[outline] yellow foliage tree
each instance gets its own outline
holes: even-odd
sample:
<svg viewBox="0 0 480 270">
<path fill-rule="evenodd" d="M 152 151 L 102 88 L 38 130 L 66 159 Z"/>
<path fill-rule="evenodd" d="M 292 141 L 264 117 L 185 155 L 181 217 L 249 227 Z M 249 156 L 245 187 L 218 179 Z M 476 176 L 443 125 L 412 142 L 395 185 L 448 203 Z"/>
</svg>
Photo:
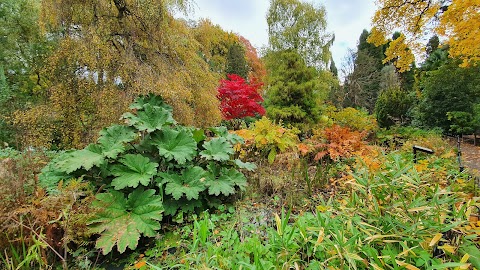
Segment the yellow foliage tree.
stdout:
<svg viewBox="0 0 480 270">
<path fill-rule="evenodd" d="M 201 45 L 196 41 L 193 31 L 185 21 L 174 19 L 171 14 L 171 7 L 176 6 L 184 7 L 188 1 L 176 0 L 146 0 L 142 1 L 130 0 L 113 0 L 109 1 L 87 0 L 43 0 L 42 7 L 41 25 L 46 35 L 60 36 L 60 42 L 45 68 L 44 73 L 51 83 L 46 104 L 58 122 L 55 139 L 62 148 L 81 147 L 95 139 L 99 129 L 119 120 L 120 116 L 137 95 L 151 93 L 161 95 L 174 109 L 175 118 L 180 122 L 187 125 L 206 126 L 218 123 L 221 117 L 216 96 L 216 90 L 220 75 L 211 71 L 208 65 L 200 55 Z M 33 134 L 26 124 L 33 112 L 17 113 L 16 124 L 26 128 L 24 134 Z"/>
<path fill-rule="evenodd" d="M 227 57 L 229 49 L 232 45 L 239 42 L 239 38 L 234 33 L 225 31 L 218 25 L 213 24 L 209 19 L 201 19 L 193 30 L 195 38 L 201 45 L 201 51 L 204 58 L 210 66 L 211 70 L 224 75 L 227 63 Z"/>
<path fill-rule="evenodd" d="M 414 59 L 409 48 L 419 53 L 424 46 L 420 46 L 420 41 L 425 39 L 425 36 L 435 33 L 446 38 L 446 42 L 450 47 L 450 56 L 463 60 L 462 66 L 466 66 L 471 65 L 480 60 L 480 0 L 416 0 L 412 1 L 396 0 L 377 0 L 377 4 L 378 8 L 372 21 L 374 27 L 368 41 L 378 46 L 388 42 L 386 36 L 390 35 L 396 31 L 400 31 L 405 34 L 402 38 L 390 43 L 390 47 L 386 52 L 386 62 L 396 58 L 395 64 L 402 71 L 410 70 L 410 65 Z"/>
</svg>

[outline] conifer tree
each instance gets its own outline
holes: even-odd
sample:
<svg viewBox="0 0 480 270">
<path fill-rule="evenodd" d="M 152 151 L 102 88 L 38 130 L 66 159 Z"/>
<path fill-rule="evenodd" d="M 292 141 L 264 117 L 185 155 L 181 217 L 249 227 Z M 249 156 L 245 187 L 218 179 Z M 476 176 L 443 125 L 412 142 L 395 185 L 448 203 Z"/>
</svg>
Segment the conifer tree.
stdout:
<svg viewBox="0 0 480 270">
<path fill-rule="evenodd" d="M 248 67 L 245 56 L 245 50 L 239 43 L 235 43 L 230 46 L 230 47 L 228 51 L 226 73 L 229 74 L 235 74 L 245 79 L 248 77 Z"/>
<path fill-rule="evenodd" d="M 315 123 L 319 118 L 320 112 L 321 97 L 326 95 L 321 90 L 318 71 L 313 67 L 308 67 L 300 54 L 292 50 L 270 53 L 267 57 L 267 66 L 271 72 L 269 79 L 269 87 L 267 91 L 266 107 L 267 115 L 273 119 L 302 128 L 309 124 Z"/>
</svg>

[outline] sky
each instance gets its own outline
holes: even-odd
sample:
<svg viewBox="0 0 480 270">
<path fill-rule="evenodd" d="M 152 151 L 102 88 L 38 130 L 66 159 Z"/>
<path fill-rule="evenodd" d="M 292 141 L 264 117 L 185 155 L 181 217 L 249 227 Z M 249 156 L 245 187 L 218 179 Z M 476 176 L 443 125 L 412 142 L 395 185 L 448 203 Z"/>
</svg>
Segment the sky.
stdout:
<svg viewBox="0 0 480 270">
<path fill-rule="evenodd" d="M 195 0 L 193 16 L 189 15 L 189 19 L 209 18 L 213 23 L 221 26 L 224 30 L 234 32 L 245 37 L 258 49 L 268 44 L 268 26 L 266 20 L 266 16 L 269 6 L 269 0 Z M 327 18 L 328 24 L 327 31 L 335 33 L 335 42 L 331 49 L 333 57 L 337 67 L 340 68 L 342 62 L 347 53 L 348 48 L 355 49 L 357 44 L 358 39 L 363 29 L 370 29 L 370 22 L 375 10 L 374 0 L 308 0 L 308 2 L 325 6 L 327 13 Z"/>
</svg>

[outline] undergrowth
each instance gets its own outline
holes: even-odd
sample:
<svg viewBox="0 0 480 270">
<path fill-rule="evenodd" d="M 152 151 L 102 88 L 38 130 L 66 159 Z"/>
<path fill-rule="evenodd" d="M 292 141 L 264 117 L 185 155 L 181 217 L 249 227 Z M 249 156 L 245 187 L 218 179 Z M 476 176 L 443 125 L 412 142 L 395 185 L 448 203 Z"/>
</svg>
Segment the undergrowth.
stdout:
<svg viewBox="0 0 480 270">
<path fill-rule="evenodd" d="M 274 208 L 273 214 L 262 210 L 265 205 L 250 204 L 245 212 L 240 205 L 236 212 L 242 215 L 229 214 L 226 221 L 207 213 L 195 219 L 193 224 L 178 231 L 181 239 L 172 253 L 152 254 L 139 258 L 132 268 L 145 265 L 146 269 L 351 269 L 464 269 L 471 267 L 480 268 L 480 253 L 477 247 L 479 233 L 477 224 L 471 221 L 471 215 L 480 204 L 466 193 L 454 189 L 457 181 L 461 181 L 465 174 L 449 174 L 443 179 L 431 178 L 432 172 L 414 166 L 408 154 L 393 153 L 382 157 L 388 163 L 382 168 L 361 167 L 352 173 L 352 178 L 333 196 L 309 202 L 315 204 L 313 211 Z M 162 242 L 158 242 L 156 246 L 163 246 Z M 245 226 L 245 219 L 249 225 Z"/>
<path fill-rule="evenodd" d="M 446 144 L 438 133 L 406 128 L 388 131 L 378 130 L 374 121 L 359 122 L 366 113 L 354 110 L 335 111 L 306 137 L 299 138 L 297 132 L 263 118 L 246 129 L 238 130 L 233 134 L 221 127 L 205 130 L 177 125 L 171 116 L 171 109 L 158 97 L 149 96 L 138 99 L 132 106 L 132 112 L 124 115 L 125 124 L 112 126 L 103 130 L 97 142 L 81 150 L 58 153 L 37 151 L 20 152 L 10 149 L 0 150 L 0 181 L 2 226 L 0 262 L 8 269 L 39 269 L 57 266 L 67 269 L 99 269 L 105 261 L 128 265 L 127 269 L 462 269 L 480 269 L 478 245 L 479 233 L 477 188 L 467 172 L 459 172 L 454 150 Z M 418 163 L 413 163 L 412 145 L 418 145 L 434 149 L 434 155 L 418 155 Z M 372 146 L 373 132 L 377 132 L 376 140 Z M 362 131 L 363 124 L 369 131 Z M 240 197 L 236 204 L 229 204 Z"/>
</svg>

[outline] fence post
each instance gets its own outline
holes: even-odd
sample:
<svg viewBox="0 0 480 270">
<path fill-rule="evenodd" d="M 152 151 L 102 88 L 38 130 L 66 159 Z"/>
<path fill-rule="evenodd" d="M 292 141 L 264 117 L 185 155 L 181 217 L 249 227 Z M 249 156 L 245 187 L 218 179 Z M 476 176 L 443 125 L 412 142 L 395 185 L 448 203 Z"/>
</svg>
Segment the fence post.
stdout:
<svg viewBox="0 0 480 270">
<path fill-rule="evenodd" d="M 461 150 L 461 146 L 460 135 L 457 135 L 457 160 L 459 164 L 459 171 L 463 173 L 464 167 L 462 164 L 461 157 L 462 155 Z"/>
</svg>

